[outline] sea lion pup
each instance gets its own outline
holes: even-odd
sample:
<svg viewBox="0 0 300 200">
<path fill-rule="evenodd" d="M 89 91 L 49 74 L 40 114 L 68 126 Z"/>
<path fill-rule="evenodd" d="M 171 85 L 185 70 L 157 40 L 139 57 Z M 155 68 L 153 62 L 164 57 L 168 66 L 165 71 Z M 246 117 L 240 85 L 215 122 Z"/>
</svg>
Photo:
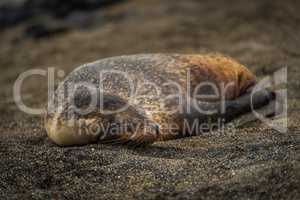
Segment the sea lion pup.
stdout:
<svg viewBox="0 0 300 200">
<path fill-rule="evenodd" d="M 45 117 L 45 126 L 49 137 L 52 141 L 61 146 L 80 145 L 97 142 L 111 142 L 138 145 L 150 144 L 156 141 L 161 141 L 201 134 L 203 130 L 195 130 L 194 126 L 220 121 L 225 123 L 245 113 L 250 112 L 252 108 L 258 108 L 268 104 L 274 97 L 274 93 L 262 89 L 251 96 L 251 91 L 256 82 L 255 76 L 245 67 L 232 59 L 218 54 L 200 55 L 156 54 L 141 54 L 108 58 L 84 65 L 72 71 L 58 87 L 48 106 L 48 111 Z"/>
</svg>

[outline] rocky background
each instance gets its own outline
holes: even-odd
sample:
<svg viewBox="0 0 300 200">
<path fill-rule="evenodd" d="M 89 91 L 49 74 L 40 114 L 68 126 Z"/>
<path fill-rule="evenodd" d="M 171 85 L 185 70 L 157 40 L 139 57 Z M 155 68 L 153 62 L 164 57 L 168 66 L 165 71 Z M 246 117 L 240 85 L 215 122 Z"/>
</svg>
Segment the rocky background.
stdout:
<svg viewBox="0 0 300 200">
<path fill-rule="evenodd" d="M 300 117 L 299 113 L 300 39 L 300 26 L 299 1 L 263 0 L 252 1 L 236 0 L 204 1 L 192 0 L 177 1 L 163 0 L 72 0 L 66 1 L 50 0 L 1 0 L 0 5 L 0 131 L 0 199 L 7 199 L 118 199 L 122 198 L 149 199 L 300 199 Z M 34 116 L 23 113 L 17 108 L 12 95 L 13 85 L 19 74 L 29 69 L 55 67 L 68 73 L 81 64 L 109 56 L 152 52 L 198 53 L 219 52 L 234 57 L 261 78 L 283 67 L 288 66 L 289 128 L 288 133 L 279 133 L 258 122 L 253 122 L 237 130 L 235 134 L 213 134 L 155 144 L 149 147 L 141 148 L 96 144 L 79 147 L 60 148 L 48 141 L 42 122 L 42 116 Z M 45 77 L 32 77 L 27 80 L 22 89 L 23 99 L 27 105 L 37 107 L 45 106 L 47 102 L 47 83 Z"/>
</svg>

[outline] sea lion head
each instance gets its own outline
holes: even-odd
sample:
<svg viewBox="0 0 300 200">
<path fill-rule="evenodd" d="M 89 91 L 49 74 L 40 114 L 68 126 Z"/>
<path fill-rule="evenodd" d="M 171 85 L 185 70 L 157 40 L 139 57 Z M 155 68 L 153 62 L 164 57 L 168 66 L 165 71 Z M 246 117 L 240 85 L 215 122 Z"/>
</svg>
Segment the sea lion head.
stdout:
<svg viewBox="0 0 300 200">
<path fill-rule="evenodd" d="M 158 126 L 150 120 L 144 112 L 136 106 L 131 105 L 126 101 L 120 97 L 112 94 L 101 94 L 100 90 L 92 92 L 88 92 L 84 89 L 79 89 L 70 96 L 67 101 L 60 101 L 54 100 L 54 106 L 49 108 L 45 118 L 45 125 L 49 138 L 55 143 L 61 146 L 80 145 L 97 142 L 98 140 L 116 143 L 146 144 L 154 142 L 158 136 Z M 95 104 L 91 104 L 92 99 L 96 99 Z"/>
</svg>

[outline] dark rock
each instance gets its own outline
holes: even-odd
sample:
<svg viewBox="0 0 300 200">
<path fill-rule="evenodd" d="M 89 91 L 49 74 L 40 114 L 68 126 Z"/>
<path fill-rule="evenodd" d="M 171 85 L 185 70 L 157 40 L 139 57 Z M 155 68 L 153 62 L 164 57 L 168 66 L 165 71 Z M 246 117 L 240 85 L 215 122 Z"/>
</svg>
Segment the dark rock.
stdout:
<svg viewBox="0 0 300 200">
<path fill-rule="evenodd" d="M 63 1 L 57 0 L 30 0 L 8 1 L 9 0 L 0 2 L 0 29 L 10 27 L 20 23 L 26 20 L 43 15 L 49 16 L 60 19 L 69 16 L 74 12 L 85 12 L 93 10 L 124 1 L 125 0 L 84 0 L 86 1 L 80 0 L 67 0 Z M 85 19 L 83 23 L 87 23 Z M 81 15 L 81 20 L 83 19 Z"/>
<path fill-rule="evenodd" d="M 54 26 L 48 25 L 41 23 L 36 23 L 38 24 L 33 24 L 29 26 L 25 29 L 24 36 L 27 37 L 37 39 L 46 37 L 50 37 L 56 34 L 62 33 L 67 31 L 68 29 L 67 27 L 61 26 Z"/>
<path fill-rule="evenodd" d="M 74 11 L 81 11 L 94 10 L 98 8 L 117 3 L 123 1 L 121 0 L 84 0 L 86 1 L 78 0 L 67 0 L 63 1 L 59 0 L 29 0 L 24 4 L 25 8 L 30 9 L 34 9 L 38 11 L 39 12 L 46 12 L 51 15 L 57 17 L 64 17 L 68 15 L 70 13 Z"/>
<path fill-rule="evenodd" d="M 94 20 L 94 15 L 91 13 L 89 13 L 81 11 L 76 11 L 74 12 L 73 12 L 69 15 L 64 18 L 64 22 L 68 27 L 75 28 L 84 28 L 89 26 L 93 24 Z"/>
<path fill-rule="evenodd" d="M 29 10 L 20 9 L 15 7 L 11 7 L 3 6 L 4 7 L 0 7 L 0 30 L 17 24 L 27 19 L 32 16 L 33 12 L 32 14 Z"/>
</svg>

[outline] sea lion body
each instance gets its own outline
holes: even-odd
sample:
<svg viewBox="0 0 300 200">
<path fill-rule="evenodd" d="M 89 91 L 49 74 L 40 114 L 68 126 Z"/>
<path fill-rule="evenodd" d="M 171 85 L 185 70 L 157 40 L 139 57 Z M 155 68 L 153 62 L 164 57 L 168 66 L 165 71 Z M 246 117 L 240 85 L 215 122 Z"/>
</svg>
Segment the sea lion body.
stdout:
<svg viewBox="0 0 300 200">
<path fill-rule="evenodd" d="M 255 77 L 247 68 L 230 58 L 218 54 L 208 55 L 151 54 L 141 54 L 126 56 L 114 57 L 100 60 L 96 62 L 84 65 L 71 72 L 59 86 L 49 105 L 45 120 L 45 125 L 49 138 L 57 144 L 62 146 L 87 144 L 99 141 L 109 141 L 130 142 L 136 144 L 148 144 L 156 141 L 172 139 L 182 137 L 185 130 L 182 122 L 187 119 L 189 123 L 200 118 L 204 124 L 209 116 L 198 112 L 193 103 L 189 106 L 191 100 L 207 110 L 213 108 L 217 108 L 217 114 L 212 115 L 214 120 L 218 117 L 233 118 L 240 114 L 244 108 L 249 107 L 249 103 L 232 109 L 230 116 L 220 112 L 219 108 L 222 98 L 230 102 L 240 98 L 256 83 Z M 268 101 L 268 95 L 260 101 L 264 104 Z M 115 126 L 125 124 L 125 130 Z M 165 127 L 170 124 L 174 125 L 172 129 Z M 93 109 L 89 110 L 90 104 L 94 104 Z M 218 89 L 219 96 L 213 89 Z M 199 87 L 200 83 L 208 83 L 203 85 Z M 217 87 L 210 86 L 210 82 Z"/>
</svg>

